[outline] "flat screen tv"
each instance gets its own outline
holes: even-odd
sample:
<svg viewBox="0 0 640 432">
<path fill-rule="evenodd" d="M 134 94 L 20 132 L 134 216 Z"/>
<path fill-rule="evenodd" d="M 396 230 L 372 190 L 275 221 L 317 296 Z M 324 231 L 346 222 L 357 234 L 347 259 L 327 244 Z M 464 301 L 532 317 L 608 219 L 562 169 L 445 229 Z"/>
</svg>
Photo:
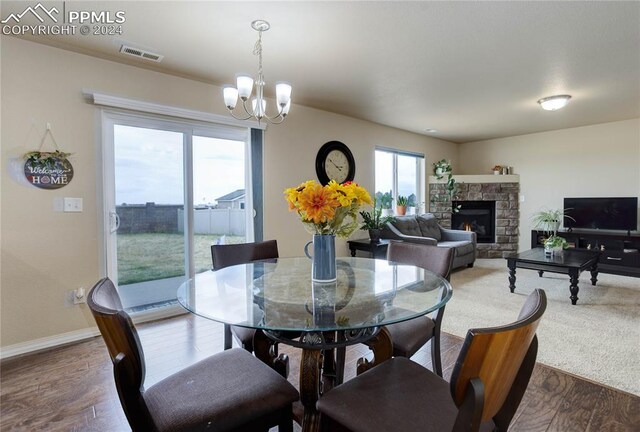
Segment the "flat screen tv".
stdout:
<svg viewBox="0 0 640 432">
<path fill-rule="evenodd" d="M 638 197 L 620 198 L 564 198 L 564 212 L 576 220 L 564 219 L 564 227 L 569 228 L 599 229 L 608 230 L 621 230 L 632 231 L 637 230 L 638 208 Z"/>
</svg>

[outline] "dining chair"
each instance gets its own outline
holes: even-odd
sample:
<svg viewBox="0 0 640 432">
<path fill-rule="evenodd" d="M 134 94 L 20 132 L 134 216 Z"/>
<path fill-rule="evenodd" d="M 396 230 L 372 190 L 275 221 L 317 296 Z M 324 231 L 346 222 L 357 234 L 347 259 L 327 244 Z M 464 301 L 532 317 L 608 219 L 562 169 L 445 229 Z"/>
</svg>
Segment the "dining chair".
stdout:
<svg viewBox="0 0 640 432">
<path fill-rule="evenodd" d="M 160 381 L 147 389 L 143 387 L 145 376 L 145 359 L 138 335 L 129 315 L 123 309 L 120 298 L 111 280 L 105 277 L 93 287 L 88 296 L 87 302 L 106 344 L 113 363 L 114 377 L 120 401 L 128 421 L 133 431 L 172 431 L 199 430 L 222 431 L 267 431 L 276 425 L 280 431 L 292 431 L 292 403 L 299 399 L 299 394 L 289 382 L 252 355 L 241 349 L 234 349 L 221 352 L 192 365 Z"/>
<path fill-rule="evenodd" d="M 212 267 L 214 271 L 227 267 L 235 265 L 248 263 L 253 261 L 269 259 L 275 259 L 279 257 L 277 242 L 276 240 L 269 240 L 267 241 L 237 244 L 211 245 Z M 224 350 L 232 348 L 232 334 L 236 339 L 240 346 L 250 352 L 254 352 L 253 345 L 255 330 L 226 324 L 224 326 Z"/>
<path fill-rule="evenodd" d="M 527 299 L 516 321 L 506 326 L 469 330 L 453 370 L 450 383 L 427 369 L 403 357 L 395 357 L 386 361 L 327 393 L 320 398 L 316 406 L 321 414 L 322 430 L 363 432 L 390 431 L 474 432 L 480 430 L 506 431 L 522 399 L 534 368 L 538 344 L 535 332 L 546 307 L 546 296 L 543 290 L 537 289 Z"/>
<path fill-rule="evenodd" d="M 429 315 L 422 316 L 406 321 L 387 326 L 393 345 L 393 356 L 411 357 L 431 339 L 431 347 L 432 365 L 435 373 L 442 377 L 442 371 L 440 347 L 440 338 L 441 326 L 445 307 L 443 306 Z M 387 253 L 387 259 L 396 263 L 413 265 L 430 271 L 448 280 L 454 260 L 454 250 L 450 248 L 404 242 L 390 242 Z"/>
</svg>

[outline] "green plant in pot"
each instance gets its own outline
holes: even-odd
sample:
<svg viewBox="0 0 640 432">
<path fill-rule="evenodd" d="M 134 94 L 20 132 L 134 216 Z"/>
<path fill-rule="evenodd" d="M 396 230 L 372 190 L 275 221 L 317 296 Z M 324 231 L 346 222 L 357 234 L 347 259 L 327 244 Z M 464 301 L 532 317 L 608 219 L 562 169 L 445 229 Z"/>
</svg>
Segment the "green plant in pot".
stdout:
<svg viewBox="0 0 640 432">
<path fill-rule="evenodd" d="M 396 200 L 396 211 L 398 215 L 405 215 L 408 202 L 408 198 L 405 196 L 399 195 Z"/>
<path fill-rule="evenodd" d="M 369 231 L 370 239 L 376 242 L 380 240 L 381 231 L 385 227 L 386 223 L 393 219 L 393 216 L 382 216 L 382 207 L 376 205 L 376 199 L 373 203 L 373 208 L 371 212 L 365 211 L 361 211 L 359 212 L 363 219 L 363 223 L 360 229 Z"/>
<path fill-rule="evenodd" d="M 557 235 L 557 232 L 561 224 L 565 218 L 575 220 L 570 216 L 565 214 L 565 210 L 559 209 L 545 209 L 535 213 L 532 217 L 532 222 L 536 229 L 543 231 L 546 237 L 544 243 L 545 253 L 553 254 L 561 251 L 567 247 L 567 243 L 565 239 Z"/>
<path fill-rule="evenodd" d="M 393 200 L 392 196 L 391 191 L 383 193 L 379 192 L 376 193 L 376 207 L 381 207 L 383 215 L 387 216 L 391 215 L 392 204 Z"/>
</svg>

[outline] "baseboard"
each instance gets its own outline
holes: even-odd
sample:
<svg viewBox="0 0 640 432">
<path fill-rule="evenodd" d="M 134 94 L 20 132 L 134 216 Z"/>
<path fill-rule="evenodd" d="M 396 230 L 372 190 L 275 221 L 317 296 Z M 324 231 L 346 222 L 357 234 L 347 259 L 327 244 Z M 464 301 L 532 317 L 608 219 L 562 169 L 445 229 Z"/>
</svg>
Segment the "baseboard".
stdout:
<svg viewBox="0 0 640 432">
<path fill-rule="evenodd" d="M 101 332 L 96 328 L 83 329 L 20 343 L 0 348 L 0 361 L 12 357 L 75 342 L 99 336 Z M 136 324 L 168 318 L 179 315 L 189 313 L 178 304 L 169 307 L 159 308 L 132 314 L 132 320 Z"/>
<path fill-rule="evenodd" d="M 4 359 L 41 350 L 83 340 L 95 337 L 100 334 L 97 328 L 88 328 L 42 338 L 7 346 L 0 348 L 0 359 Z"/>
</svg>

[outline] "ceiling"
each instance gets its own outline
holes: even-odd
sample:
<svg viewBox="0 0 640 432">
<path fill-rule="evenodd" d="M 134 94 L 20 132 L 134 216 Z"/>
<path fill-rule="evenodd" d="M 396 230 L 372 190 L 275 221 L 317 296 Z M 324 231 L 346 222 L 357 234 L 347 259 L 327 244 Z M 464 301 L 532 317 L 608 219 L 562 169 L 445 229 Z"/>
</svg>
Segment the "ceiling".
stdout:
<svg viewBox="0 0 640 432">
<path fill-rule="evenodd" d="M 249 25 L 257 18 L 269 20 L 272 28 L 263 35 L 264 71 L 270 93 L 276 80 L 291 81 L 293 102 L 455 142 L 468 142 L 640 117 L 640 2 L 304 2 L 67 2 L 64 6 L 68 10 L 126 12 L 122 36 L 41 36 L 28 38 L 55 46 L 219 85 L 233 83 L 236 72 L 257 73 L 257 58 L 251 53 L 258 34 Z M 122 43 L 150 49 L 165 56 L 160 65 L 117 53 Z M 535 101 L 553 94 L 569 94 L 574 97 L 565 109 L 555 112 L 542 111 Z M 1 2 L 2 20 L 12 12 L 21 13 L 31 2 Z M 56 6 L 62 11 L 62 2 L 42 2 L 47 7 Z"/>
</svg>

